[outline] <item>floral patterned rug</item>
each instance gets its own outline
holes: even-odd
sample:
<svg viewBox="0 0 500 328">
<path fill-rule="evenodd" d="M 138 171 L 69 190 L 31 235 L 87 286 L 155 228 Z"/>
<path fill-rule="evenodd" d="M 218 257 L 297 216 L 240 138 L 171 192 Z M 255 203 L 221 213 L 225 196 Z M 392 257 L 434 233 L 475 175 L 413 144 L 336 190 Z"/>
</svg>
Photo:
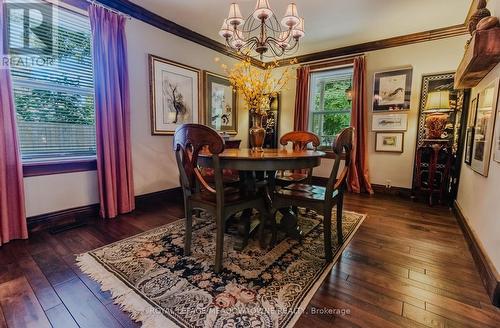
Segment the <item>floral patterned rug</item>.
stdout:
<svg viewBox="0 0 500 328">
<path fill-rule="evenodd" d="M 219 275 L 213 272 L 215 225 L 210 217 L 196 218 L 193 233 L 192 256 L 183 257 L 184 220 L 180 220 L 77 256 L 77 261 L 82 270 L 101 284 L 102 290 L 111 292 L 114 300 L 137 321 L 141 321 L 144 327 L 292 327 L 329 271 L 364 219 L 365 215 L 344 211 L 343 232 L 346 241 L 341 245 L 337 245 L 335 215 L 332 219 L 332 242 L 334 250 L 334 262 L 327 264 L 324 259 L 322 218 L 314 212 L 300 209 L 299 223 L 304 233 L 304 239 L 300 242 L 282 236 L 274 248 L 266 250 L 260 249 L 257 240 L 253 240 L 241 253 L 233 249 L 238 236 L 226 235 L 224 249 L 224 269 Z"/>
</svg>

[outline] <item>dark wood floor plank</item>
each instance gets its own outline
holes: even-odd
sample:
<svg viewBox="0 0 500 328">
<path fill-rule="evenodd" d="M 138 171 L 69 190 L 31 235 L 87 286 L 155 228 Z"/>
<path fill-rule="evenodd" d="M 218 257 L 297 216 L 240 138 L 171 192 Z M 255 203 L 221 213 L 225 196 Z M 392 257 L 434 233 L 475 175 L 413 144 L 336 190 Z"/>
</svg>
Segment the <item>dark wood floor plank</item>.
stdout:
<svg viewBox="0 0 500 328">
<path fill-rule="evenodd" d="M 63 304 L 59 305 L 54 307 L 50 309 L 45 312 L 51 324 L 55 328 L 75 328 L 79 327 L 69 312 Z"/>
<path fill-rule="evenodd" d="M 306 311 L 294 326 L 299 328 L 346 327 L 463 327 L 496 327 L 500 321 L 500 309 L 491 306 L 456 220 L 446 207 L 436 206 L 430 208 L 425 204 L 383 195 L 368 197 L 361 195 L 347 195 L 345 202 L 346 210 L 369 214 L 342 256 L 311 300 Z M 0 247 L 0 283 L 9 283 L 18 279 L 25 279 L 31 288 L 31 300 L 46 310 L 45 315 L 55 327 L 73 327 L 77 323 L 85 327 L 139 327 L 139 323 L 134 322 L 113 301 L 109 292 L 101 292 L 99 284 L 81 272 L 75 263 L 75 253 L 84 252 L 171 222 L 183 217 L 182 202 L 160 201 L 140 205 L 133 214 L 125 215 L 113 220 L 91 219 L 86 226 L 54 235 L 44 232 L 31 233 L 29 241 L 15 241 Z M 345 315 L 311 314 L 312 309 L 347 309 L 351 312 Z M 11 308 L 3 309 L 0 302 L 0 328 L 2 328 L 2 310 L 6 319 L 14 316 Z M 52 297 L 51 287 L 62 304 Z"/>
<path fill-rule="evenodd" d="M 59 284 L 54 288 L 68 309 L 79 326 L 92 328 L 97 327 L 122 327 L 122 326 L 107 309 L 90 291 L 78 277 L 64 283 Z"/>
<path fill-rule="evenodd" d="M 461 328 L 466 326 L 446 318 L 416 307 L 409 304 L 404 304 L 403 309 L 403 316 L 409 319 L 413 320 L 431 328 L 440 327 Z"/>
<path fill-rule="evenodd" d="M 50 324 L 31 287 L 25 277 L 22 277 L 6 282 L 0 285 L 0 306 L 3 311 L 8 328 L 20 328 L 33 327 L 39 328 L 50 327 Z"/>
<path fill-rule="evenodd" d="M 58 305 L 62 304 L 61 301 L 55 292 L 52 286 L 48 281 L 34 260 L 30 257 L 31 258 L 21 258 L 18 262 L 19 266 L 34 292 L 40 304 L 45 311 Z"/>
</svg>

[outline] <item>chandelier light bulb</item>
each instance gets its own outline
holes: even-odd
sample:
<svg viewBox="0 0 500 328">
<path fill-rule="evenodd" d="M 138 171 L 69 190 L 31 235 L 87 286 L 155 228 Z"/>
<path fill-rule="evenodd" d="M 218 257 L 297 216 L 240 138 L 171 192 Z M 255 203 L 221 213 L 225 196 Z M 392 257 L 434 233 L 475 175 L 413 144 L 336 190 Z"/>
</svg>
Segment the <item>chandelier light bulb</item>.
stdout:
<svg viewBox="0 0 500 328">
<path fill-rule="evenodd" d="M 268 0 L 257 0 L 257 1 L 254 13 L 253 12 L 253 17 L 258 20 L 265 20 L 273 16 L 273 12 L 270 7 L 269 2 Z"/>
<path fill-rule="evenodd" d="M 290 3 L 288 6 L 284 16 L 282 20 L 281 19 L 281 24 L 286 27 L 291 28 L 295 27 L 300 21 L 300 17 L 299 19 L 297 7 L 295 3 Z"/>
<path fill-rule="evenodd" d="M 303 37 L 305 35 L 304 28 L 304 19 L 302 18 L 300 18 L 300 20 L 298 24 L 292 29 L 292 35 L 295 39 L 299 39 Z"/>
<path fill-rule="evenodd" d="M 238 4 L 233 2 L 230 6 L 229 13 L 227 20 L 227 24 L 235 26 L 241 25 L 245 22 L 242 15 Z"/>
<path fill-rule="evenodd" d="M 230 28 L 229 27 L 226 20 L 224 20 L 220 30 L 219 33 L 220 36 L 227 39 L 227 38 L 231 38 L 233 35 L 233 30 Z"/>
</svg>

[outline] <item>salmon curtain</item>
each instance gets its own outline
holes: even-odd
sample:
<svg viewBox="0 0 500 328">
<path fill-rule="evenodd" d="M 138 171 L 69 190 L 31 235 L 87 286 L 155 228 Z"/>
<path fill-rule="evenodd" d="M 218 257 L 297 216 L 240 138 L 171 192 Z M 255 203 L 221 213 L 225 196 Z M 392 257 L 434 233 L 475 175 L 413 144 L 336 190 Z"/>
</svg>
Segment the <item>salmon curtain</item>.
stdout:
<svg viewBox="0 0 500 328">
<path fill-rule="evenodd" d="M 368 107 L 366 93 L 366 60 L 364 56 L 359 56 L 354 59 L 353 82 L 352 112 L 351 117 L 351 126 L 355 128 L 355 149 L 353 150 L 352 159 L 349 172 L 348 181 L 348 187 L 349 191 L 357 193 L 363 192 L 374 193 L 370 182 L 369 177 L 367 153 L 367 115 Z"/>
<path fill-rule="evenodd" d="M 132 173 L 130 124 L 130 101 L 127 56 L 127 46 L 125 34 L 125 26 L 126 18 L 96 5 L 92 5 L 88 8 L 93 39 L 93 48 L 95 93 L 97 152 L 97 165 L 100 200 L 100 215 L 104 218 L 113 218 L 120 214 L 131 212 L 135 207 L 134 191 Z"/>
<path fill-rule="evenodd" d="M 25 208 L 23 177 L 22 164 L 20 154 L 20 150 L 16 122 L 16 115 L 12 91 L 12 84 L 9 67 L 0 67 L 0 181 L 0 245 L 4 244 L 14 239 L 24 239 L 28 238 Z M 5 25 L 3 21 L 4 17 L 4 0 L 0 0 L 0 58 L 2 58 L 8 53 L 4 48 Z"/>
<path fill-rule="evenodd" d="M 308 131 L 309 93 L 309 88 L 310 68 L 306 66 L 307 67 L 301 67 L 297 69 L 296 94 L 295 104 L 294 121 L 294 131 Z"/>
</svg>

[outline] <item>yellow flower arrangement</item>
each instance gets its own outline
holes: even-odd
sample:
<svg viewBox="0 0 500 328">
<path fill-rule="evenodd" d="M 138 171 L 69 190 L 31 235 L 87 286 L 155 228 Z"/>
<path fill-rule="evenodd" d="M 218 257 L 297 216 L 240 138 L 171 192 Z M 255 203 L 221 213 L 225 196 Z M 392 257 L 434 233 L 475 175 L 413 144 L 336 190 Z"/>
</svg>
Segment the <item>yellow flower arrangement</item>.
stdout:
<svg viewBox="0 0 500 328">
<path fill-rule="evenodd" d="M 243 98 L 248 110 L 257 115 L 264 115 L 266 110 L 269 106 L 269 96 L 277 93 L 283 89 L 291 77 L 291 73 L 292 67 L 290 66 L 284 69 L 279 77 L 273 77 L 273 70 L 279 67 L 277 60 L 270 64 L 266 64 L 263 69 L 253 66 L 250 60 L 246 59 L 239 62 L 230 69 L 225 65 L 221 66 L 226 72 L 235 92 L 239 92 Z M 296 63 L 295 59 L 290 62 L 292 65 Z"/>
</svg>

